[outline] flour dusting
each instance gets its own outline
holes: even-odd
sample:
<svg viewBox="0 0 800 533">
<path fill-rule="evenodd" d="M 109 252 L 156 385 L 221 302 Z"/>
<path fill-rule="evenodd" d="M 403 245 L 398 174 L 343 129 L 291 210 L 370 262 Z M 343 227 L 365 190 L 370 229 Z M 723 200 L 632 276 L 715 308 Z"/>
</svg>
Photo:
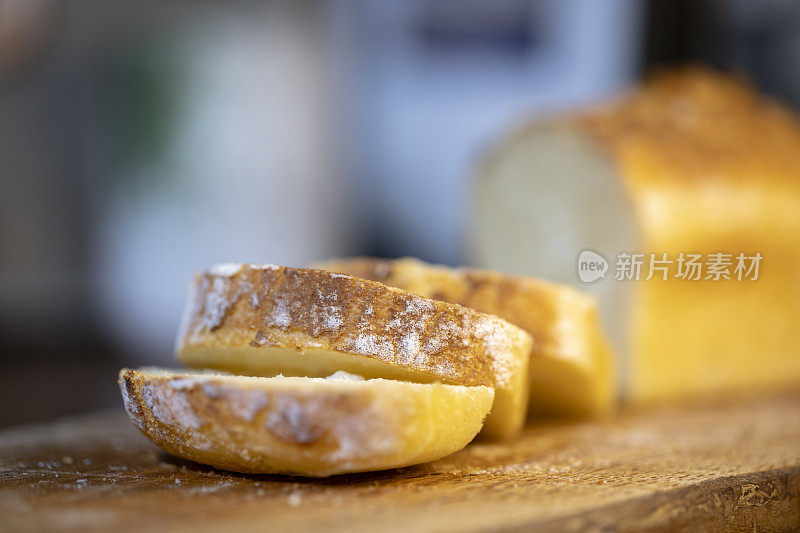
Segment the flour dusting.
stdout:
<svg viewBox="0 0 800 533">
<path fill-rule="evenodd" d="M 223 263 L 212 266 L 209 270 L 211 274 L 219 276 L 231 277 L 235 275 L 240 272 L 242 268 L 242 264 L 232 263 Z"/>
<path fill-rule="evenodd" d="M 202 425 L 193 408 L 183 392 L 164 389 L 156 384 L 146 383 L 142 386 L 142 395 L 146 406 L 160 422 L 166 425 L 181 428 L 199 429 Z"/>
</svg>

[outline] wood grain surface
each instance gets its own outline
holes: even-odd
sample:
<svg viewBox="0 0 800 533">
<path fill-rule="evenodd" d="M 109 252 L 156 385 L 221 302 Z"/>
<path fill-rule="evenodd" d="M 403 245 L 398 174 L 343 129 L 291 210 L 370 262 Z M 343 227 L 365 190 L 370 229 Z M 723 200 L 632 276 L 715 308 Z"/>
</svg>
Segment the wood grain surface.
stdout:
<svg viewBox="0 0 800 533">
<path fill-rule="evenodd" d="M 344 476 L 319 480 L 226 473 L 171 457 L 150 444 L 119 411 L 94 414 L 40 426 L 27 426 L 0 433 L 0 527 L 1 531 L 96 529 L 207 530 L 242 529 L 346 531 L 410 531 L 531 530 L 548 531 L 665 530 L 788 531 L 800 529 L 800 393 L 757 399 L 742 398 L 732 403 L 665 408 L 625 413 L 609 421 L 576 423 L 540 423 L 527 428 L 522 437 L 506 444 L 476 442 L 451 457 L 430 464 L 377 473 Z"/>
</svg>

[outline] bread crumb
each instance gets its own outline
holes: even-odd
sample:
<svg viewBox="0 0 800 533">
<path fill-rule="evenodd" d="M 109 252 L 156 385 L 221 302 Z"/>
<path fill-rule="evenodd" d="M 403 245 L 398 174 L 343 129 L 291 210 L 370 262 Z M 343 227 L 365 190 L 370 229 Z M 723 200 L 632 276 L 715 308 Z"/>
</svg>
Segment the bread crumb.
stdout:
<svg viewBox="0 0 800 533">
<path fill-rule="evenodd" d="M 364 381 L 364 377 L 355 374 L 349 373 L 345 371 L 340 370 L 325 378 L 325 380 L 332 381 Z"/>
<path fill-rule="evenodd" d="M 296 491 L 292 493 L 287 497 L 287 503 L 292 507 L 296 507 L 300 505 L 302 501 L 302 499 L 301 495 L 299 491 Z"/>
</svg>

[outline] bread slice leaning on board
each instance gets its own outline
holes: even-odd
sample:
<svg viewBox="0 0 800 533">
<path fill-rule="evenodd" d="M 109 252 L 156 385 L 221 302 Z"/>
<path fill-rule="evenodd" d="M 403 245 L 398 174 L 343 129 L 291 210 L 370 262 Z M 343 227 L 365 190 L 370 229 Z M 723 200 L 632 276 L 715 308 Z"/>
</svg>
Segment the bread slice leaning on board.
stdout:
<svg viewBox="0 0 800 533">
<path fill-rule="evenodd" d="M 498 316 L 528 331 L 535 338 L 530 361 L 530 413 L 547 416 L 585 417 L 608 413 L 614 406 L 616 387 L 614 357 L 601 326 L 595 298 L 568 287 L 535 279 L 467 268 L 454 268 L 428 264 L 413 258 L 391 260 L 363 257 L 336 259 L 320 263 L 316 267 L 372 280 L 410 291 L 423 296 L 461 305 Z"/>
<path fill-rule="evenodd" d="M 263 265 L 229 264 L 196 274 L 193 280 L 185 320 L 176 348 L 178 360 L 191 367 L 216 369 L 254 376 L 298 376 L 323 377 L 340 370 L 371 378 L 385 378 L 421 383 L 440 382 L 453 385 L 487 386 L 495 389 L 494 403 L 480 435 L 500 439 L 516 435 L 523 425 L 527 411 L 529 354 L 533 340 L 525 331 L 497 317 L 460 306 L 430 299 L 376 282 L 321 270 Z"/>
<path fill-rule="evenodd" d="M 576 258 L 585 249 L 601 253 L 611 265 L 605 279 L 584 287 L 598 297 L 613 340 L 627 361 L 625 386 L 629 400 L 646 402 L 748 390 L 770 390 L 800 385 L 800 327 L 800 121 L 795 113 L 760 95 L 752 86 L 734 77 L 698 67 L 660 73 L 613 101 L 585 111 L 528 122 L 503 139 L 485 157 L 474 185 L 469 242 L 473 265 L 578 285 Z M 622 252 L 644 254 L 639 280 L 615 280 Z M 735 270 L 738 256 L 762 258 L 758 278 L 737 279 Z M 680 275 L 678 260 L 699 253 L 703 267 L 699 277 Z M 726 276 L 717 280 L 707 267 L 717 253 Z M 652 253 L 669 270 L 648 271 Z"/>
<path fill-rule="evenodd" d="M 461 449 L 476 436 L 492 404 L 493 388 L 480 386 L 472 387 L 437 384 L 422 384 L 380 379 L 367 380 L 341 372 L 327 378 L 276 377 L 264 378 L 154 369 L 123 369 L 118 378 L 127 411 L 132 420 L 147 437 L 170 453 L 191 460 L 232 471 L 263 474 L 290 474 L 317 477 L 401 467 L 436 460 Z"/>
</svg>

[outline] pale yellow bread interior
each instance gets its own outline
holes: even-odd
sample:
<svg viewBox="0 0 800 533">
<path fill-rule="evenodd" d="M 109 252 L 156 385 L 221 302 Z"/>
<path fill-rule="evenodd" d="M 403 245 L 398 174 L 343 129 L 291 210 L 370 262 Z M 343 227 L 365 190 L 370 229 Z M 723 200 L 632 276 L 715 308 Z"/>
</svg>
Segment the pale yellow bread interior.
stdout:
<svg viewBox="0 0 800 533">
<path fill-rule="evenodd" d="M 363 257 L 329 260 L 318 264 L 319 268 L 366 278 L 414 292 L 423 296 L 471 307 L 479 311 L 496 315 L 528 331 L 534 338 L 530 364 L 530 413 L 541 416 L 580 417 L 602 415 L 612 410 L 615 402 L 616 385 L 613 354 L 601 326 L 596 301 L 592 297 L 566 286 L 535 279 L 467 268 L 454 268 L 428 264 L 412 258 L 391 260 Z"/>
<path fill-rule="evenodd" d="M 147 437 L 167 451 L 180 457 L 219 468 L 247 473 L 300 475 L 317 477 L 402 467 L 431 461 L 458 451 L 471 441 L 479 431 L 493 401 L 493 389 L 481 386 L 472 387 L 438 384 L 421 384 L 381 379 L 365 379 L 341 372 L 327 378 L 289 377 L 252 377 L 145 368 L 138 370 L 122 369 L 119 382 L 126 409 L 132 420 Z"/>
<path fill-rule="evenodd" d="M 288 375 L 322 377 L 341 369 L 370 378 L 388 378 L 413 382 L 494 387 L 494 404 L 481 433 L 482 437 L 501 439 L 516 435 L 524 423 L 527 411 L 529 354 L 532 340 L 525 331 L 497 317 L 463 307 L 429 299 L 375 282 L 320 270 L 258 265 L 221 265 L 194 277 L 187 308 L 185 324 L 179 336 L 176 351 L 180 362 L 195 368 L 212 368 L 254 376 Z"/>
</svg>

